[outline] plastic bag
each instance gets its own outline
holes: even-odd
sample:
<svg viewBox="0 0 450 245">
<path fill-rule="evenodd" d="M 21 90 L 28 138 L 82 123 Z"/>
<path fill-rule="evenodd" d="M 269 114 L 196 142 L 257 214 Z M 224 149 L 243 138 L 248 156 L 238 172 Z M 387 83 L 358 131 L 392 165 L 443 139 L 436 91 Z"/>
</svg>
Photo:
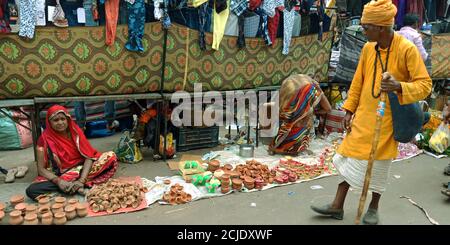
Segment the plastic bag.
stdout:
<svg viewBox="0 0 450 245">
<path fill-rule="evenodd" d="M 117 146 L 114 151 L 116 153 L 117 157 L 120 162 L 129 163 L 136 163 L 140 162 L 143 158 L 142 159 L 142 154 L 135 140 L 131 138 L 128 131 L 125 131 L 121 137 Z"/>
<path fill-rule="evenodd" d="M 440 125 L 433 134 L 430 139 L 429 143 L 429 147 L 438 153 L 442 153 L 448 148 L 450 140 L 450 131 L 447 123 L 441 123 Z"/>
</svg>

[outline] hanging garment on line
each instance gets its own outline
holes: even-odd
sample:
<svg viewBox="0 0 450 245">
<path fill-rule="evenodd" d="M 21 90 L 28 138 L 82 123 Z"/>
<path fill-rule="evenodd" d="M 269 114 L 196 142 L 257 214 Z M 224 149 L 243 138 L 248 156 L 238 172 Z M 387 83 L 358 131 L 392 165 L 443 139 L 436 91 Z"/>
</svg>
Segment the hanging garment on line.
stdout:
<svg viewBox="0 0 450 245">
<path fill-rule="evenodd" d="M 217 10 L 217 9 L 214 12 L 214 19 L 213 42 L 212 47 L 214 50 L 218 50 L 220 46 L 220 43 L 224 35 L 225 28 L 229 14 L 229 4 L 227 4 L 225 9 L 221 11 L 220 10 L 220 15 Z M 216 8 L 218 7 L 215 5 L 215 9 Z"/>
<path fill-rule="evenodd" d="M 19 0 L 19 20 L 20 24 L 19 29 L 19 36 L 28 38 L 32 39 L 34 36 L 36 21 L 36 9 L 34 5 L 35 1 L 33 0 Z"/>
<path fill-rule="evenodd" d="M 133 0 L 134 4 L 128 3 L 128 41 L 125 46 L 128 50 L 133 51 L 139 51 L 141 52 L 145 50 L 142 43 L 142 39 L 144 35 L 145 20 L 145 16 L 146 10 L 144 0 Z"/>
<path fill-rule="evenodd" d="M 106 42 L 105 42 L 107 46 L 111 46 L 114 44 L 116 33 L 117 23 L 119 11 L 119 0 L 107 0 L 105 3 L 106 26 Z"/>
<path fill-rule="evenodd" d="M 293 10 L 289 11 L 285 9 L 283 12 L 284 29 L 283 42 L 283 49 L 282 54 L 287 55 L 289 52 L 289 48 L 292 36 L 292 32 L 294 24 L 295 15 L 295 11 Z"/>
</svg>

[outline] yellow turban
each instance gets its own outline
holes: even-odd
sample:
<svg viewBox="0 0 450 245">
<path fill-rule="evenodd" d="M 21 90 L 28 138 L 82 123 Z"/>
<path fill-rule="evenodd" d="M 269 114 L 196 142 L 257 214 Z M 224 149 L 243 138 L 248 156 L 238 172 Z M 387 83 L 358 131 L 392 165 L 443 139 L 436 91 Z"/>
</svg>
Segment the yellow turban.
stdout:
<svg viewBox="0 0 450 245">
<path fill-rule="evenodd" d="M 394 18 L 397 12 L 397 8 L 392 2 L 391 0 L 372 0 L 364 6 L 364 8 L 361 20 L 361 24 L 371 24 L 379 26 L 390 26 L 394 25 Z"/>
</svg>

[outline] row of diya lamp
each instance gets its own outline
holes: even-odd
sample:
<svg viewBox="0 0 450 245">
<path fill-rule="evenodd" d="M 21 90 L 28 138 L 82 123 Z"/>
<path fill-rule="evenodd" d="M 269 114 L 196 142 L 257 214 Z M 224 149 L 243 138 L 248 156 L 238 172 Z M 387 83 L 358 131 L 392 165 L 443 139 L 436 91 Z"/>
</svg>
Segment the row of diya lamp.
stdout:
<svg viewBox="0 0 450 245">
<path fill-rule="evenodd" d="M 321 153 L 318 163 L 309 164 L 294 160 L 292 157 L 287 157 L 279 159 L 279 164 L 274 168 L 278 174 L 274 181 L 279 184 L 291 182 L 295 182 L 300 179 L 311 179 L 319 176 L 325 173 L 332 174 L 330 167 L 332 163 L 332 158 L 335 152 L 335 147 L 330 148 L 325 148 L 324 152 Z"/>
</svg>

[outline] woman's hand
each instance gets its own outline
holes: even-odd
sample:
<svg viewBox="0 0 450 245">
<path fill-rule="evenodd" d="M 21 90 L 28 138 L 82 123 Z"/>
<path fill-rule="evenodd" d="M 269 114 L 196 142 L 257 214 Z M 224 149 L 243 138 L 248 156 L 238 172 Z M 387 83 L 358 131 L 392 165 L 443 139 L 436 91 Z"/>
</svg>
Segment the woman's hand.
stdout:
<svg viewBox="0 0 450 245">
<path fill-rule="evenodd" d="M 57 185 L 60 189 L 62 191 L 65 193 L 67 193 L 71 192 L 73 187 L 73 184 L 74 183 L 63 180 L 60 179 L 57 183 Z"/>
<path fill-rule="evenodd" d="M 71 182 L 73 183 L 72 192 L 73 193 L 77 192 L 79 189 L 84 187 L 84 183 L 83 183 L 79 180 L 75 180 L 77 181 Z"/>
<path fill-rule="evenodd" d="M 351 122 L 353 114 L 352 112 L 348 111 L 346 111 L 346 114 L 343 120 L 344 131 L 345 130 L 346 130 L 348 134 L 349 133 L 351 132 Z"/>
</svg>

